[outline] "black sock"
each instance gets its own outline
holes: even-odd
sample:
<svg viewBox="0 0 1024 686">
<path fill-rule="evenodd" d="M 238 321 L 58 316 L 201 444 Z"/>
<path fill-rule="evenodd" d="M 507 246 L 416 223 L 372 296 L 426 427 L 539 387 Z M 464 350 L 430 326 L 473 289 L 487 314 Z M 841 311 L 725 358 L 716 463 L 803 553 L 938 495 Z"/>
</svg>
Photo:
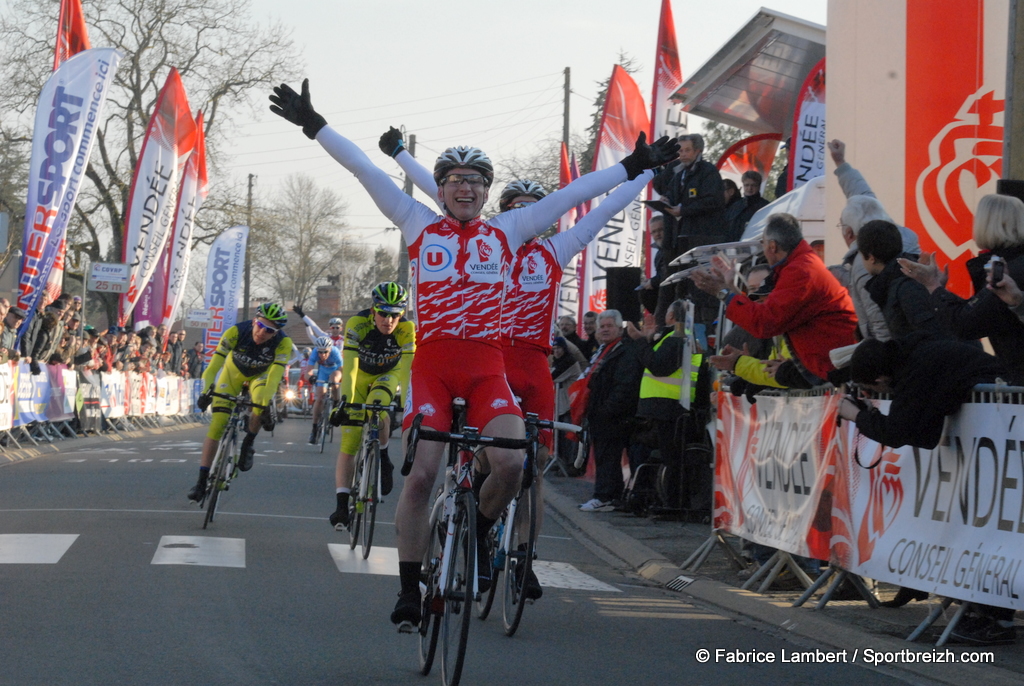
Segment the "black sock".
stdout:
<svg viewBox="0 0 1024 686">
<path fill-rule="evenodd" d="M 419 592 L 421 562 L 404 562 L 400 561 L 399 565 L 401 588 L 402 595 L 413 592 Z"/>
<path fill-rule="evenodd" d="M 385 446 L 380 448 L 380 454 L 381 462 L 384 463 L 390 462 L 389 454 L 388 450 L 390 446 Z"/>
<path fill-rule="evenodd" d="M 480 472 L 474 469 L 472 473 L 472 489 L 477 500 L 479 502 L 480 498 L 480 494 L 483 485 L 489 475 L 489 472 L 486 473 Z"/>
<path fill-rule="evenodd" d="M 211 468 L 202 466 L 199 469 L 199 481 L 203 483 L 206 481 Z"/>
<path fill-rule="evenodd" d="M 336 494 L 337 502 L 337 510 L 340 511 L 347 509 L 348 505 L 349 493 L 345 492 L 340 492 Z"/>
<path fill-rule="evenodd" d="M 478 508 L 476 515 L 477 533 L 477 537 L 478 541 L 484 539 L 491 528 L 497 520 L 485 516 Z"/>
</svg>

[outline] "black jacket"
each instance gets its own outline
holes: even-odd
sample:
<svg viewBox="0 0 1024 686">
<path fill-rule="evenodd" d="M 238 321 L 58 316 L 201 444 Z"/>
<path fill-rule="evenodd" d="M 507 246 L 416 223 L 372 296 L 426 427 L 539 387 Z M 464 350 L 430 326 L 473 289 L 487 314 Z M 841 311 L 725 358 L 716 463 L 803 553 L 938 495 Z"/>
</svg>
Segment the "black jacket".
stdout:
<svg viewBox="0 0 1024 686">
<path fill-rule="evenodd" d="M 899 347 L 899 362 L 892 381 L 892 401 L 887 416 L 874 408 L 862 410 L 856 418 L 857 429 L 865 436 L 883 445 L 895 448 L 905 445 L 929 449 L 935 448 L 941 437 L 945 416 L 956 412 L 970 397 L 971 389 L 977 384 L 994 382 L 997 377 L 1006 378 L 1005 366 L 996 358 L 969 344 L 944 338 L 938 338 L 923 332 L 916 332 L 904 338 L 888 343 Z"/>
<path fill-rule="evenodd" d="M 727 208 L 725 219 L 727 228 L 725 238 L 726 242 L 735 242 L 740 241 L 746 226 L 755 213 L 768 204 L 768 201 L 759 194 L 752 196 L 745 196 Z"/>
<path fill-rule="evenodd" d="M 1017 385 L 1024 385 L 1024 325 L 995 294 L 986 288 L 986 274 L 984 267 L 994 253 L 1006 259 L 1006 270 L 1018 284 L 1024 284 L 1024 247 L 1001 248 L 968 260 L 967 267 L 975 289 L 975 296 L 967 301 L 941 288 L 931 294 L 941 317 L 956 337 L 965 340 L 971 340 L 988 337 L 996 355 L 1008 367 L 1012 382 Z"/>
<path fill-rule="evenodd" d="M 676 218 L 667 214 L 665 220 L 665 242 L 672 258 L 695 246 L 721 242 L 727 231 L 725 224 L 725 203 L 721 176 L 714 165 L 704 160 L 698 160 L 688 169 L 669 167 L 654 178 L 654 188 L 663 198 L 666 203 L 679 209 L 680 217 Z"/>
<path fill-rule="evenodd" d="M 886 324 L 893 338 L 900 338 L 914 331 L 928 331 L 938 335 L 948 335 L 948 331 L 936 313 L 931 296 L 924 286 L 903 274 L 897 260 L 892 260 L 881 273 L 873 277 L 867 282 L 866 287 L 872 299 L 880 307 Z"/>
<path fill-rule="evenodd" d="M 632 428 L 639 396 L 639 388 L 643 370 L 638 353 L 637 345 L 627 337 L 623 337 L 617 346 L 601 359 L 599 368 L 591 374 L 588 384 L 590 391 L 587 409 L 587 416 L 591 431 L 594 436 L 628 433 Z"/>
</svg>

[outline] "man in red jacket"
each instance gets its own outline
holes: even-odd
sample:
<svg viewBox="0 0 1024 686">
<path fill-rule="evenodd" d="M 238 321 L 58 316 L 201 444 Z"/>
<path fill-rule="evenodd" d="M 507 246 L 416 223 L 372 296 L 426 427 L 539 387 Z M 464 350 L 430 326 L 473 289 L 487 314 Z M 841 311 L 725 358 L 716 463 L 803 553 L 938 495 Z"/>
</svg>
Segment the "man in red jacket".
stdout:
<svg viewBox="0 0 1024 686">
<path fill-rule="evenodd" d="M 736 284 L 732 265 L 716 257 L 712 268 L 693 274 L 694 283 L 702 290 L 715 295 L 726 303 L 726 317 L 759 339 L 783 336 L 794 357 L 792 361 L 768 363 L 776 367 L 774 376 L 779 383 L 790 388 L 807 388 L 824 384 L 835 370 L 828 351 L 855 343 L 856 315 L 847 291 L 830 272 L 803 238 L 799 221 L 790 214 L 779 213 L 770 217 L 761 241 L 765 258 L 774 270 L 768 279 L 772 289 L 766 299 L 755 302 L 740 291 Z"/>
</svg>

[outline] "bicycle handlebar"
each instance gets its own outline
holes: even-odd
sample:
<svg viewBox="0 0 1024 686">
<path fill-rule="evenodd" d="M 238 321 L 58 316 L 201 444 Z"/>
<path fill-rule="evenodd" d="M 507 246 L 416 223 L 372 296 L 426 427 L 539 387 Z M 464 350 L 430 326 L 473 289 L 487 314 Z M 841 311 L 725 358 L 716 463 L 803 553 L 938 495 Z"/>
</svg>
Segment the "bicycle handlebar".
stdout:
<svg viewBox="0 0 1024 686">
<path fill-rule="evenodd" d="M 445 443 L 455 442 L 470 446 L 486 446 L 510 449 L 526 449 L 533 443 L 533 438 L 516 439 L 499 437 L 485 436 L 474 433 L 463 434 L 438 431 L 422 427 L 423 416 L 421 412 L 415 416 L 409 431 L 408 447 L 401 470 L 402 476 L 408 476 L 415 458 L 417 443 L 422 439 Z"/>
<path fill-rule="evenodd" d="M 362 403 L 349 403 L 343 397 L 339 405 L 339 410 L 385 411 L 398 412 L 398 406 L 393 404 L 381 405 L 377 402 L 372 404 Z"/>
<path fill-rule="evenodd" d="M 235 396 L 209 391 L 208 394 L 212 397 L 220 398 L 231 401 L 237 405 L 247 405 L 254 408 L 263 409 L 267 409 L 267 405 L 262 405 L 251 402 L 251 399 L 247 400 L 240 396 Z"/>
</svg>

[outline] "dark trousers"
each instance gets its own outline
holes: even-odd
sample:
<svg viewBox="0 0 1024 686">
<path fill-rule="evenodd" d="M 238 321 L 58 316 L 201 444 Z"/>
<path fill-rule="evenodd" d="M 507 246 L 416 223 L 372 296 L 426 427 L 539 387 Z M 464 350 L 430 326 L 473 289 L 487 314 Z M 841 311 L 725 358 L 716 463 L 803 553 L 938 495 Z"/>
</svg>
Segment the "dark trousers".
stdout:
<svg viewBox="0 0 1024 686">
<path fill-rule="evenodd" d="M 622 455 L 628 444 L 629 433 L 620 431 L 600 432 L 591 429 L 592 443 L 594 453 L 596 476 L 594 491 L 594 498 L 607 502 L 620 497 L 624 487 L 621 462 Z"/>
</svg>

